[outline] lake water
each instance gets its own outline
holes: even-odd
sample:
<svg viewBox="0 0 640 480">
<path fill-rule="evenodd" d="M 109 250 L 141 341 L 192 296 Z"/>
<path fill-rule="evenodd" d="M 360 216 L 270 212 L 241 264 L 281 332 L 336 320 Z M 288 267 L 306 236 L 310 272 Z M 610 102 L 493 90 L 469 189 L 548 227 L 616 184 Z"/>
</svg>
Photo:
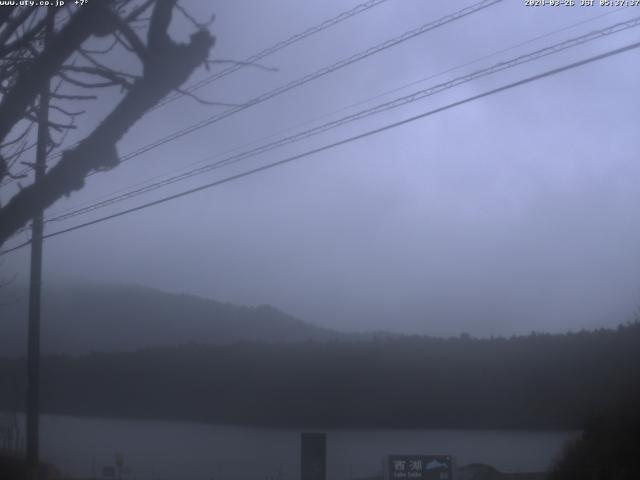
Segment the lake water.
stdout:
<svg viewBox="0 0 640 480">
<path fill-rule="evenodd" d="M 45 415 L 41 419 L 41 455 L 69 474 L 76 476 L 101 475 L 103 465 L 114 465 L 116 452 L 122 453 L 129 472 L 124 478 L 140 479 L 227 480 L 259 479 L 292 480 L 299 478 L 300 429 L 279 429 L 232 427 L 183 422 L 100 419 Z M 455 454 L 459 466 L 474 462 L 490 464 L 504 472 L 545 470 L 554 457 L 560 452 L 565 441 L 576 436 L 577 432 L 551 432 L 458 430 L 328 429 L 327 434 L 327 474 L 329 479 L 341 480 L 376 474 L 381 470 L 382 456 L 389 454 Z M 303 431 L 322 431 L 312 428 Z"/>
</svg>

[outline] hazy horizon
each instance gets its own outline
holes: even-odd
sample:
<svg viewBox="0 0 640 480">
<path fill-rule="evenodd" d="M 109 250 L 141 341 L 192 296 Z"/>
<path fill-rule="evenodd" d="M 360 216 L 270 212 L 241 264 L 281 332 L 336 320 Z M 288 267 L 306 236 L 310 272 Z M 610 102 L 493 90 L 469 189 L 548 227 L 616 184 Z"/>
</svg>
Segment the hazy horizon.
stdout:
<svg viewBox="0 0 640 480">
<path fill-rule="evenodd" d="M 637 79 L 640 69 L 637 51 L 633 51 L 473 102 L 375 136 L 210 190 L 48 240 L 44 250 L 44 276 L 51 284 L 67 277 L 82 282 L 138 284 L 167 291 L 192 294 L 235 304 L 268 304 L 321 327 L 352 331 L 380 330 L 439 335 L 469 334 L 482 336 L 616 326 L 632 317 L 640 299 L 640 221 L 634 210 L 640 202 L 640 138 L 637 134 Z M 110 171 L 88 177 L 86 188 L 55 204 L 44 216 L 82 205 L 153 177 L 184 169 L 207 157 L 277 138 L 574 37 L 635 17 L 637 8 L 526 8 L 519 2 L 502 2 L 388 49 L 127 162 Z M 384 3 L 260 61 L 263 68 L 245 68 L 197 92 L 204 98 L 237 104 L 469 5 L 473 1 L 429 2 L 412 0 Z M 67 221 L 46 225 L 51 232 L 276 160 L 477 94 L 516 80 L 623 46 L 638 39 L 635 27 L 502 72 L 473 81 L 396 110 L 392 110 L 260 156 Z M 217 38 L 211 58 L 239 60 L 356 5 L 356 1 L 298 2 L 291 0 L 270 4 L 258 1 L 215 3 L 185 1 L 183 6 L 199 19 L 217 15 L 210 28 Z M 117 147 L 121 156 L 158 138 L 224 110 L 182 98 L 146 115 Z M 3 257 L 1 277 L 28 281 L 28 248 Z M 89 131 L 119 94 L 108 91 L 69 136 L 69 143 Z M 176 12 L 171 34 L 184 41 L 193 30 L 193 26 Z M 210 75 L 200 67 L 186 85 Z M 134 68 L 129 57 L 122 58 L 122 68 Z M 16 183 L 2 188 L 5 200 Z M 5 247 L 25 239 L 19 235 Z M 228 64 L 212 65 L 215 72 Z"/>
<path fill-rule="evenodd" d="M 618 322 L 612 321 L 601 325 L 585 326 L 564 329 L 560 327 L 554 330 L 541 330 L 531 329 L 522 331 L 475 333 L 464 330 L 457 331 L 449 330 L 438 331 L 422 330 L 396 330 L 392 328 L 380 329 L 362 327 L 362 328 L 349 329 L 347 325 L 327 326 L 296 315 L 277 305 L 266 303 L 235 303 L 226 301 L 222 299 L 180 290 L 164 289 L 138 283 L 115 282 L 111 283 L 103 282 L 95 279 L 88 282 L 79 278 L 66 277 L 62 280 L 44 279 L 43 286 L 47 289 L 45 295 L 62 292 L 78 290 L 83 288 L 96 289 L 104 288 L 145 289 L 165 294 L 190 297 L 232 306 L 253 308 L 270 307 L 314 327 L 326 328 L 341 333 L 372 333 L 376 332 L 403 335 L 421 335 L 446 338 L 455 338 L 465 334 L 469 334 L 476 338 L 525 336 L 535 333 L 566 334 L 585 330 L 590 331 L 602 328 L 613 329 L 638 319 L 637 310 L 630 311 L 626 317 L 621 317 Z M 29 287 L 27 283 L 14 282 L 5 286 L 5 292 L 11 292 L 4 296 L 0 290 L 0 310 L 3 306 L 3 300 L 13 301 L 17 300 L 11 296 L 12 290 L 19 290 L 25 302 Z M 47 313 L 46 310 L 43 314 L 43 323 L 47 324 Z M 26 325 L 26 308 L 25 310 L 25 327 Z"/>
</svg>

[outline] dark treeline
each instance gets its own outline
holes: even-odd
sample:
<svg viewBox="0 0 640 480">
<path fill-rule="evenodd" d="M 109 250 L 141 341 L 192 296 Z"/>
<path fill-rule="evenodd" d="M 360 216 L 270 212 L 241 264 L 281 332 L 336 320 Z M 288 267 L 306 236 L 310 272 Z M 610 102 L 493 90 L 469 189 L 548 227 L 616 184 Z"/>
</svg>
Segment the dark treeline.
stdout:
<svg viewBox="0 0 640 480">
<path fill-rule="evenodd" d="M 46 356 L 42 363 L 42 409 L 48 413 L 102 416 L 195 420 L 229 424 L 326 427 L 335 426 L 461 428 L 581 428 L 585 418 L 640 398 L 640 324 L 635 323 L 614 329 L 558 335 L 535 334 L 507 339 L 474 339 L 464 335 L 454 339 L 407 337 L 366 342 L 341 342 L 282 344 L 243 343 L 213 346 L 193 345 L 118 353 L 100 353 L 78 356 Z M 4 381 L 0 383 L 0 408 L 9 409 L 25 400 L 14 391 L 22 392 L 25 386 L 11 387 L 12 382 Z M 20 359 L 4 359 L 0 361 L 0 379 L 23 378 L 25 363 Z"/>
</svg>

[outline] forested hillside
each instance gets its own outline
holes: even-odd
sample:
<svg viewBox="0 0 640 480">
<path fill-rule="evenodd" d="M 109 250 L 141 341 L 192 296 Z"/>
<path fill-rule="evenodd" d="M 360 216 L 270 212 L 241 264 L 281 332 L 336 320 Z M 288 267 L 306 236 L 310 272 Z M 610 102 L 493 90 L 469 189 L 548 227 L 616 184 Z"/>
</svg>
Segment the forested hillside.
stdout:
<svg viewBox="0 0 640 480">
<path fill-rule="evenodd" d="M 148 349 L 126 353 L 105 353 L 76 356 L 48 356 L 43 359 L 42 406 L 45 412 L 97 416 L 185 419 L 230 424 L 267 425 L 501 428 L 579 428 L 587 416 L 640 398 L 640 324 L 635 323 L 612 330 L 555 335 L 536 334 L 522 337 L 479 340 L 464 336 L 453 339 L 408 337 L 367 342 L 307 342 L 291 344 L 240 343 L 231 345 L 199 345 Z M 0 361 L 0 379 L 24 374 L 24 360 L 6 359 Z M 1 408 L 8 408 L 18 399 L 7 381 L 0 395 Z"/>
</svg>

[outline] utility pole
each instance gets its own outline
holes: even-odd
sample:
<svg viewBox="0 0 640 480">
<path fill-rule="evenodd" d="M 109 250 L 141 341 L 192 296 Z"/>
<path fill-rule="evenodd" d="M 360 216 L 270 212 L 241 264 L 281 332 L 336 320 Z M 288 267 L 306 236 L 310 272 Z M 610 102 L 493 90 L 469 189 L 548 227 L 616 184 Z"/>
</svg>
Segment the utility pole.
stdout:
<svg viewBox="0 0 640 480">
<path fill-rule="evenodd" d="M 28 324 L 27 387 L 27 464 L 31 480 L 36 480 L 39 475 L 39 434 L 40 338 L 41 277 L 42 271 L 43 228 L 43 211 L 39 210 L 33 217 L 32 232 Z M 49 120 L 50 84 L 48 80 L 39 95 L 39 102 L 37 116 L 38 125 L 35 170 L 35 183 L 40 182 L 46 170 L 47 151 L 49 143 Z M 45 30 L 44 48 L 48 47 L 53 31 L 54 10 L 48 9 Z"/>
</svg>

